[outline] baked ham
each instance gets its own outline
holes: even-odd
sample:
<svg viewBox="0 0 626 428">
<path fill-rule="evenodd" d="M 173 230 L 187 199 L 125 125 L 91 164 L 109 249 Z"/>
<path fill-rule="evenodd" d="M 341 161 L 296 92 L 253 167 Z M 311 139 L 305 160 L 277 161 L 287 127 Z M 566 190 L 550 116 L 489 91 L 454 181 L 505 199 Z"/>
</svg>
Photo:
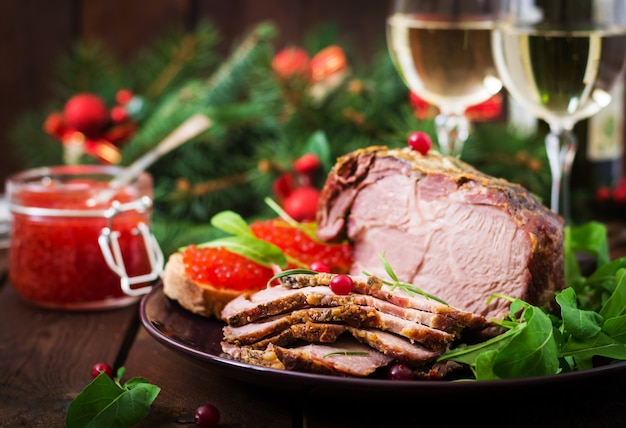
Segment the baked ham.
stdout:
<svg viewBox="0 0 626 428">
<path fill-rule="evenodd" d="M 490 318 L 500 318 L 508 313 L 509 301 L 495 298 L 489 305 L 486 300 L 495 293 L 521 299 L 538 306 L 551 307 L 555 292 L 564 287 L 563 250 L 563 221 L 521 186 L 486 175 L 455 158 L 443 156 L 433 151 L 425 156 L 409 148 L 391 149 L 384 147 L 371 147 L 350 153 L 340 158 L 328 176 L 320 197 L 317 220 L 319 239 L 331 242 L 347 238 L 352 243 L 354 264 L 350 273 L 356 275 L 368 272 L 383 278 L 387 277 L 379 256 L 383 255 L 401 281 L 414 284 L 427 292 L 444 300 L 453 307 Z"/>
<path fill-rule="evenodd" d="M 437 357 L 451 347 L 467 330 L 480 331 L 491 325 L 484 317 L 460 310 L 421 295 L 388 285 L 375 276 L 352 276 L 353 291 L 345 295 L 336 295 L 329 286 L 334 274 L 319 273 L 315 274 L 296 274 L 285 276 L 281 279 L 282 284 L 250 294 L 242 294 L 227 304 L 220 316 L 228 323 L 223 329 L 222 350 L 230 357 L 243 362 L 275 368 L 348 376 L 367 376 L 395 361 L 407 364 L 421 373 L 443 373 L 441 366 L 434 370 Z"/>
</svg>

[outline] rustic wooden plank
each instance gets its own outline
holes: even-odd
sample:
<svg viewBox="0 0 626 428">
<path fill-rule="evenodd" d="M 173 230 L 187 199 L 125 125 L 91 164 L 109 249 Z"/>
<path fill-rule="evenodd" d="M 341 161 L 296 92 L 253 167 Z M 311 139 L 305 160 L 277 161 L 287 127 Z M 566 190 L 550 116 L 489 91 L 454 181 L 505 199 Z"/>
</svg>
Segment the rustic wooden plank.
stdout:
<svg viewBox="0 0 626 428">
<path fill-rule="evenodd" d="M 2 42 L 0 46 L 0 57 L 2 65 L 0 69 L 0 136 L 0 180 L 4 180 L 10 173 L 18 171 L 21 167 L 18 157 L 14 153 L 9 134 L 22 114 L 40 108 L 45 101 L 51 97 L 53 88 L 50 83 L 59 55 L 67 53 L 73 40 L 72 9 L 73 0 L 61 0 L 53 2 L 33 1 L 0 1 L 0 35 Z"/>
<path fill-rule="evenodd" d="M 191 0 L 163 0 L 147 3 L 140 0 L 91 0 L 82 2 L 80 34 L 86 40 L 94 40 L 103 41 L 109 49 L 123 59 L 128 59 L 134 57 L 143 49 L 150 46 L 157 40 L 164 37 L 168 31 L 183 28 L 190 23 L 193 10 Z"/>
<path fill-rule="evenodd" d="M 305 35 L 322 24 L 332 23 L 339 27 L 341 37 L 345 37 L 354 47 L 356 54 L 367 59 L 384 47 L 385 19 L 391 1 L 367 0 L 357 2 L 340 2 L 329 0 L 319 0 L 312 2 L 285 0 L 266 0 L 262 2 L 251 0 L 234 0 L 227 2 L 216 0 L 206 0 L 199 3 L 198 15 L 214 22 L 224 37 L 225 41 L 232 41 L 240 38 L 243 31 L 251 28 L 259 22 L 269 20 L 276 24 L 280 32 L 275 44 L 280 47 L 292 44 L 301 44 Z"/>
<path fill-rule="evenodd" d="M 67 407 L 73 398 L 91 381 L 91 368 L 94 363 L 104 361 L 113 364 L 119 348 L 124 339 L 127 326 L 137 310 L 135 306 L 115 310 L 96 312 L 70 312 L 39 309 L 22 302 L 10 285 L 0 288 L 0 427 L 26 426 L 31 427 L 42 427 L 63 426 Z"/>
<path fill-rule="evenodd" d="M 193 421 L 195 411 L 201 404 L 212 403 L 219 409 L 221 416 L 220 426 L 229 427 L 281 428 L 293 426 L 293 412 L 289 397 L 282 396 L 255 386 L 240 382 L 223 375 L 216 367 L 171 349 L 157 342 L 142 328 L 139 332 L 125 364 L 127 376 L 141 376 L 162 389 L 155 401 L 148 417 L 138 426 L 155 428 L 176 426 Z"/>
</svg>

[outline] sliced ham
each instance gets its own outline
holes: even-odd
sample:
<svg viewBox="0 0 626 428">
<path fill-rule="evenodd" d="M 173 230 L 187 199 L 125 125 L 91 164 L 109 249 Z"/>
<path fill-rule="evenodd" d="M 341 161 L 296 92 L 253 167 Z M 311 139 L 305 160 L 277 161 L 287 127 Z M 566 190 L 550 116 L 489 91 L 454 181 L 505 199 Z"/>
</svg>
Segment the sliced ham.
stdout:
<svg viewBox="0 0 626 428">
<path fill-rule="evenodd" d="M 221 316 L 229 322 L 223 329 L 223 352 L 237 360 L 270 367 L 347 376 L 367 376 L 380 368 L 395 362 L 408 364 L 425 377 L 424 373 L 443 373 L 434 369 L 437 357 L 452 346 L 468 329 L 479 331 L 491 326 L 484 317 L 458 310 L 438 301 L 386 285 L 377 277 L 353 277 L 353 292 L 346 295 L 336 295 L 329 286 L 333 274 L 301 274 L 284 276 L 281 285 L 265 289 L 250 295 L 242 295 L 227 304 Z"/>
</svg>

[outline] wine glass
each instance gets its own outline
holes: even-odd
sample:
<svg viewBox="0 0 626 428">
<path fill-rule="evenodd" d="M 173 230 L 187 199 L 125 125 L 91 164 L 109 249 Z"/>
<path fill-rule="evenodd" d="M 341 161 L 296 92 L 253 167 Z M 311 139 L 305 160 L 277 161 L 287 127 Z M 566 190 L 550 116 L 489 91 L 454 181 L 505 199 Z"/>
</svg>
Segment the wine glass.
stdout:
<svg viewBox="0 0 626 428">
<path fill-rule="evenodd" d="M 524 107 L 548 124 L 549 130 L 545 142 L 552 178 L 550 205 L 553 211 L 562 215 L 566 223 L 571 221 L 569 194 L 569 184 L 571 169 L 577 151 L 577 141 L 572 129 L 577 122 L 593 115 L 611 102 L 611 88 L 622 72 L 626 57 L 626 1 L 619 0 L 502 0 L 500 17 L 492 35 L 492 46 L 498 73 L 507 91 Z"/>
<path fill-rule="evenodd" d="M 439 108 L 440 113 L 435 118 L 439 147 L 443 153 L 459 156 L 469 135 L 470 124 L 465 114 L 467 108 L 487 100 L 502 89 L 502 84 L 498 78 L 491 50 L 491 33 L 498 10 L 497 0 L 394 0 L 387 22 L 387 41 L 392 60 L 401 77 L 410 90 L 423 99 Z"/>
</svg>

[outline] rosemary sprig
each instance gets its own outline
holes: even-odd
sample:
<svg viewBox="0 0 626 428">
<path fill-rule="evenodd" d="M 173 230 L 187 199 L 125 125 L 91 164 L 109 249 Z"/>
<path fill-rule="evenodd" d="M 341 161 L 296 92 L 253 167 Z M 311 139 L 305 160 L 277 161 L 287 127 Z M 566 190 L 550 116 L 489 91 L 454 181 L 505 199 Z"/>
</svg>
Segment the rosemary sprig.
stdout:
<svg viewBox="0 0 626 428">
<path fill-rule="evenodd" d="M 292 275 L 303 274 L 308 274 L 313 275 L 318 274 L 318 272 L 308 269 L 288 269 L 275 274 L 273 277 L 268 280 L 267 284 L 268 286 L 274 281 L 281 278 Z"/>
<path fill-rule="evenodd" d="M 346 350 L 342 351 L 334 351 L 323 355 L 322 358 L 326 358 L 333 355 L 341 355 L 345 356 L 352 355 L 356 355 L 367 356 L 369 353 L 365 351 L 351 351 Z"/>
<path fill-rule="evenodd" d="M 431 299 L 443 304 L 447 305 L 447 302 L 446 302 L 440 298 L 426 292 L 420 288 L 413 284 L 408 283 L 400 281 L 396 274 L 388 262 L 385 258 L 384 253 L 379 255 L 382 262 L 384 268 L 389 277 L 393 280 L 389 281 L 381 279 L 384 284 L 391 286 L 391 291 L 396 290 L 394 289 L 399 288 L 412 297 L 415 293 L 421 295 L 429 299 Z M 363 274 L 367 276 L 373 276 L 372 274 L 364 271 Z"/>
</svg>

